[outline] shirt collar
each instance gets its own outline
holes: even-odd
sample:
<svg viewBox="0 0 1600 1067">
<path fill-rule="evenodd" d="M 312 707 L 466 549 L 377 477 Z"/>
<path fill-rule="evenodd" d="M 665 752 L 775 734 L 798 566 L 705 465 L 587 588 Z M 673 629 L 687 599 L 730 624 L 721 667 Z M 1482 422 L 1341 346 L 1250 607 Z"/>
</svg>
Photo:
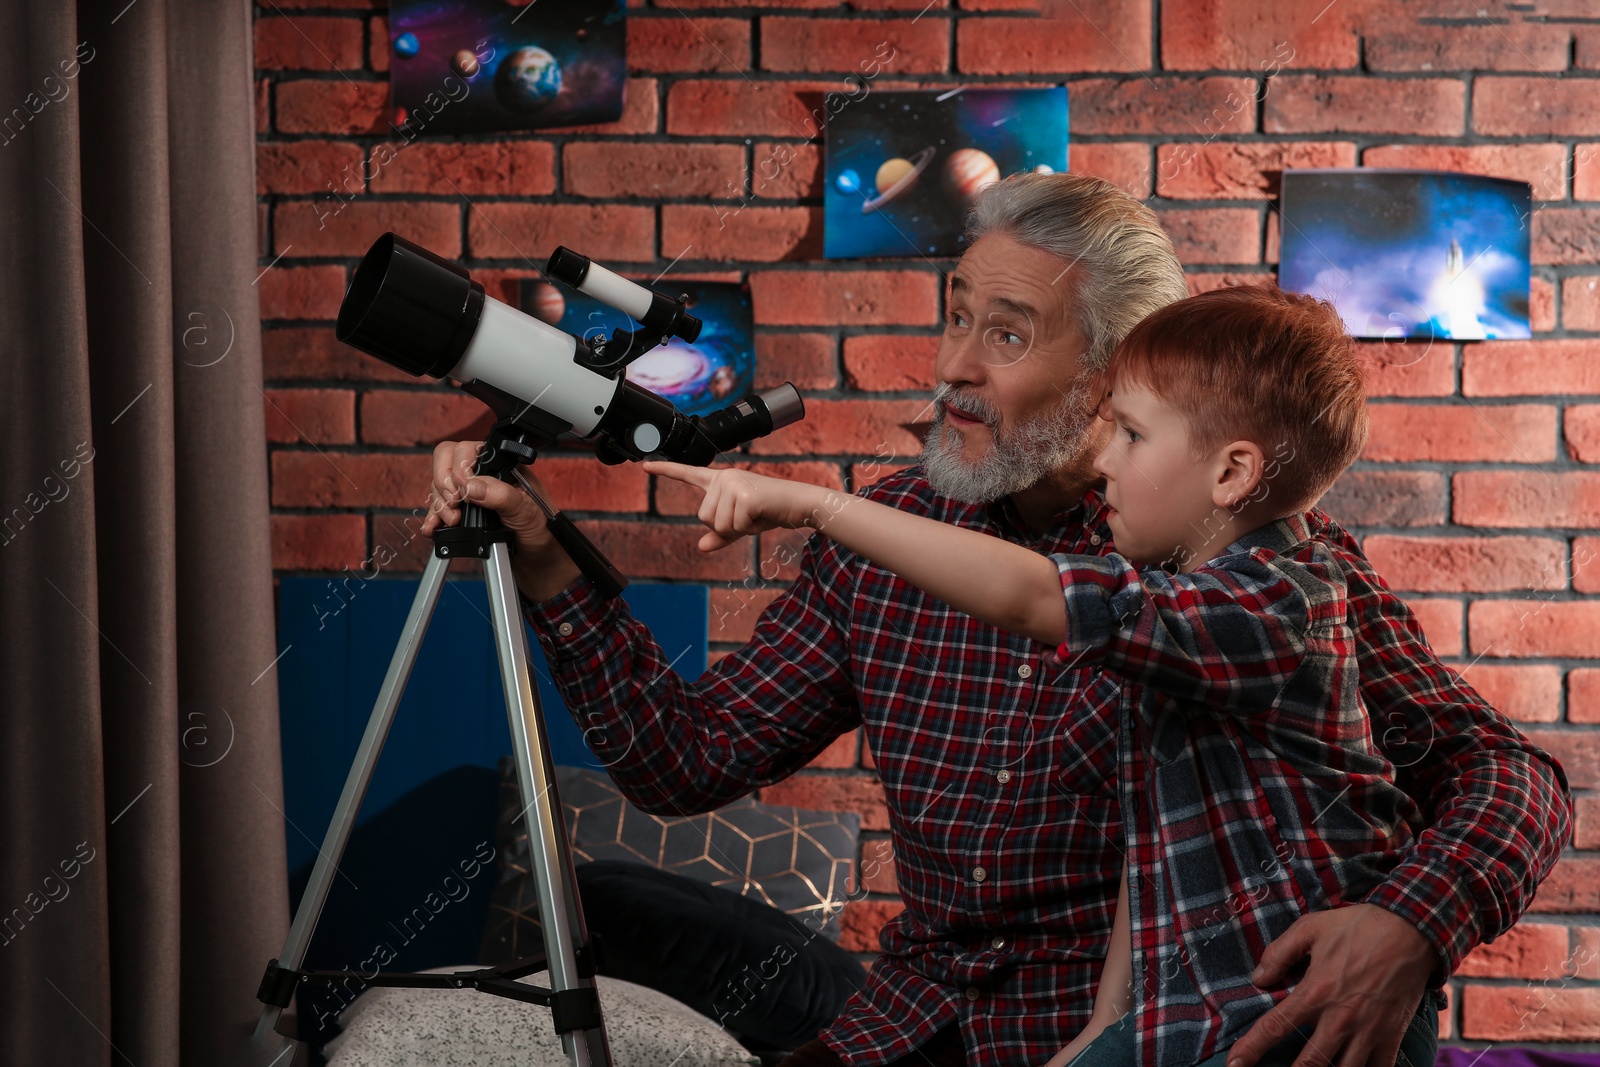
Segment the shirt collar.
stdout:
<svg viewBox="0 0 1600 1067">
<path fill-rule="evenodd" d="M 1218 555 L 1245 552 L 1258 547 L 1267 549 L 1277 554 L 1286 554 L 1288 550 L 1312 538 L 1311 526 L 1305 513 L 1295 513 L 1275 520 L 1245 534 L 1233 542 Z"/>
</svg>

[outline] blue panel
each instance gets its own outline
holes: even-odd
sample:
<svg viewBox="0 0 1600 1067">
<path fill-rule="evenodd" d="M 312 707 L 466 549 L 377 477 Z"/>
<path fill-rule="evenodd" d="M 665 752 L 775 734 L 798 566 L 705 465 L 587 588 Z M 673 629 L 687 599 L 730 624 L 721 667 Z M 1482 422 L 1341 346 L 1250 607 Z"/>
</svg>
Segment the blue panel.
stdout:
<svg viewBox="0 0 1600 1067">
<path fill-rule="evenodd" d="M 279 690 L 289 871 L 300 872 L 309 865 L 321 843 L 420 581 L 413 579 L 343 580 L 284 578 L 279 589 Z M 511 745 L 483 581 L 463 568 L 463 580 L 447 581 L 358 817 L 358 827 L 416 788 L 459 766 L 493 768 Z M 700 585 L 636 584 L 623 594 L 636 617 L 651 629 L 680 676 L 692 679 L 704 671 L 707 657 L 708 590 Z M 529 639 L 554 762 L 598 767 L 549 678 L 544 656 L 530 629 Z"/>
</svg>

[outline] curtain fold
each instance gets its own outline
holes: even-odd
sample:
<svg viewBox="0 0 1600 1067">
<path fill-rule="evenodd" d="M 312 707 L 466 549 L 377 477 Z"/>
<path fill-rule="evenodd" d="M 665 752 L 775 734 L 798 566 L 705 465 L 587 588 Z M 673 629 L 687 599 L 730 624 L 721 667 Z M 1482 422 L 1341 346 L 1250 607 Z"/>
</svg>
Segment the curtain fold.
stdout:
<svg viewBox="0 0 1600 1067">
<path fill-rule="evenodd" d="M 258 320 L 251 7 L 247 3 L 143 0 L 77 4 L 32 0 L 0 9 L 0 306 L 4 306 L 0 486 L 0 677 L 5 695 L 0 721 L 0 1040 L 9 1061 L 46 1063 L 227 1064 L 251 1062 L 256 982 L 287 928 L 267 477 Z"/>
</svg>

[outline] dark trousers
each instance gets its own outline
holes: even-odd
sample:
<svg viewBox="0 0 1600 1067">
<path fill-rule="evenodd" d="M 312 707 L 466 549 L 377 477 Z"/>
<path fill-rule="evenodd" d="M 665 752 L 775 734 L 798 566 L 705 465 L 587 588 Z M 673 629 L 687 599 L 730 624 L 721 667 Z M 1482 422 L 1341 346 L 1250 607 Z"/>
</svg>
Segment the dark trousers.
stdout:
<svg viewBox="0 0 1600 1067">
<path fill-rule="evenodd" d="M 957 1024 L 951 1024 L 940 1031 L 919 1048 L 906 1056 L 886 1064 L 885 1067 L 965 1067 L 966 1062 L 960 1033 Z M 844 1063 L 819 1040 L 811 1040 L 780 1062 L 779 1067 L 845 1067 Z"/>
</svg>

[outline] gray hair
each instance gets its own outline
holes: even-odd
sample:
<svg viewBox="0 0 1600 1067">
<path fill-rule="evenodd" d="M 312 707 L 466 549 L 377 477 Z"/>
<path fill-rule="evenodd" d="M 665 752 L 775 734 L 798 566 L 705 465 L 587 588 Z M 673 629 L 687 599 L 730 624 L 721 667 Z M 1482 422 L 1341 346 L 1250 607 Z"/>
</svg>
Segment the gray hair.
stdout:
<svg viewBox="0 0 1600 1067">
<path fill-rule="evenodd" d="M 1150 209 L 1105 180 L 1079 174 L 1023 173 L 989 185 L 980 192 L 966 219 L 967 244 L 995 231 L 1061 258 L 1072 265 L 1074 277 L 1074 312 L 1088 347 L 1082 359 L 1087 366 L 1104 370 L 1115 347 L 1138 322 L 1157 309 L 1189 295 L 1183 271 L 1171 241 Z"/>
</svg>

